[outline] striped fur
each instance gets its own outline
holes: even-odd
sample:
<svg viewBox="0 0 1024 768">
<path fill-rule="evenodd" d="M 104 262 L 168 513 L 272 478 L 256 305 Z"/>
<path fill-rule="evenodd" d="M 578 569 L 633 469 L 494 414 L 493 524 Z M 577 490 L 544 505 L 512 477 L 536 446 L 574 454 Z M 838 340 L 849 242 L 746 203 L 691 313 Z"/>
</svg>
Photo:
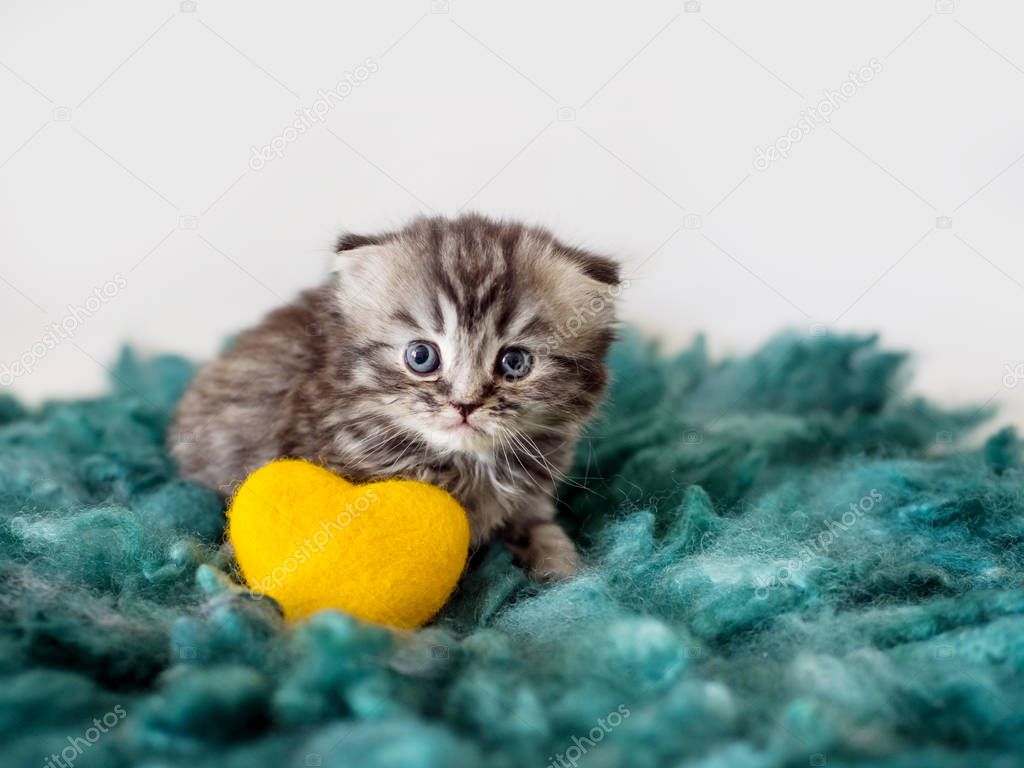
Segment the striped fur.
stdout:
<svg viewBox="0 0 1024 768">
<path fill-rule="evenodd" d="M 170 442 L 184 475 L 227 493 L 252 470 L 275 458 L 289 455 L 319 462 L 358 482 L 395 476 L 423 480 L 445 487 L 468 508 L 475 545 L 503 536 L 535 578 L 572 576 L 578 563 L 575 549 L 554 520 L 552 491 L 569 464 L 582 425 L 598 404 L 606 384 L 604 357 L 613 335 L 619 269 L 613 261 L 560 243 L 544 230 L 473 216 L 419 219 L 400 231 L 372 237 L 346 236 L 339 240 L 336 271 L 329 281 L 273 312 L 200 373 L 181 402 Z M 442 365 L 436 374 L 417 376 L 403 362 L 408 343 L 428 340 L 440 349 Z M 495 367 L 501 352 L 512 345 L 528 350 L 534 359 L 531 372 L 520 380 L 506 380 Z M 453 403 L 481 403 L 464 424 Z"/>
</svg>

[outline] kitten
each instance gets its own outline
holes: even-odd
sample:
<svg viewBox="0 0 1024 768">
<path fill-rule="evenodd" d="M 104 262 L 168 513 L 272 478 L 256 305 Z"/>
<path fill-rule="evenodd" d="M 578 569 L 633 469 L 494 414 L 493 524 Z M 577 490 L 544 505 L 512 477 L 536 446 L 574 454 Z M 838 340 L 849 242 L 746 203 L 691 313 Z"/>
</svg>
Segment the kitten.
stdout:
<svg viewBox="0 0 1024 768">
<path fill-rule="evenodd" d="M 240 336 L 229 350 L 202 370 L 179 404 L 171 447 L 184 476 L 227 493 L 257 467 L 282 456 L 317 461 L 356 483 L 391 477 L 422 480 L 445 488 L 463 504 L 470 518 L 473 546 L 501 537 L 533 579 L 551 580 L 572 577 L 578 568 L 577 549 L 555 521 L 554 487 L 570 464 L 581 427 L 600 401 L 607 379 L 604 357 L 614 334 L 614 297 L 619 293 L 618 268 L 612 260 L 561 244 L 544 230 L 470 215 L 454 219 L 421 218 L 400 231 L 373 237 L 345 236 L 338 241 L 335 273 L 324 285 L 307 291 Z"/>
</svg>

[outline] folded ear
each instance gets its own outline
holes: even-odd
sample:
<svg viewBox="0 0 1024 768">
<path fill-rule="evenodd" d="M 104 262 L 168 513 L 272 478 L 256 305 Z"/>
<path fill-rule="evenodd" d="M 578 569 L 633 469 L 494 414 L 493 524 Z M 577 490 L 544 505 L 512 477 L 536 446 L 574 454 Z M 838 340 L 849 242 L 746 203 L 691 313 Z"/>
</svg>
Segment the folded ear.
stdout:
<svg viewBox="0 0 1024 768">
<path fill-rule="evenodd" d="M 353 250 L 360 247 L 368 245 L 378 245 L 382 240 L 376 236 L 367 236 L 351 233 L 344 233 L 338 237 L 336 242 L 335 253 L 340 254 L 345 251 Z"/>
<path fill-rule="evenodd" d="M 609 286 L 618 286 L 620 282 L 620 269 L 619 264 L 610 258 L 581 249 L 556 242 L 554 245 L 555 253 L 573 263 L 588 277 Z"/>
<path fill-rule="evenodd" d="M 344 235 L 337 241 L 332 270 L 336 295 L 345 311 L 351 313 L 360 313 L 367 318 L 380 313 L 381 307 L 388 305 L 388 299 L 395 291 L 397 268 L 393 245 L 383 237 L 369 237 L 357 235 Z"/>
<path fill-rule="evenodd" d="M 381 237 L 347 233 L 341 235 L 336 242 L 335 251 L 331 272 L 337 275 L 344 275 L 359 271 L 358 264 L 378 249 L 383 241 Z"/>
</svg>

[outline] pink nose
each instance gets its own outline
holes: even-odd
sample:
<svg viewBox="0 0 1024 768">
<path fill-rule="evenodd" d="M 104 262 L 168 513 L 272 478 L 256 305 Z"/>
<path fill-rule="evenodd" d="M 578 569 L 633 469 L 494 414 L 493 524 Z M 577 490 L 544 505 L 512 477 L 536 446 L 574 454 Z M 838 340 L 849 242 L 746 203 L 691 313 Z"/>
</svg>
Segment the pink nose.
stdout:
<svg viewBox="0 0 1024 768">
<path fill-rule="evenodd" d="M 465 419 L 474 411 L 478 409 L 483 404 L 480 402 L 467 403 L 450 401 L 449 404 L 459 412 L 461 416 Z"/>
</svg>

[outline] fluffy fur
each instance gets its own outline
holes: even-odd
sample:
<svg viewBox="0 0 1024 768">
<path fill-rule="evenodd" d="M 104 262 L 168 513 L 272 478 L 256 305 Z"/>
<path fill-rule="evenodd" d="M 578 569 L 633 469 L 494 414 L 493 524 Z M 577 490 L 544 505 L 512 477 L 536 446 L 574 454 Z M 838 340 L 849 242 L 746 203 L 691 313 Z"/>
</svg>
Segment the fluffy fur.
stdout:
<svg viewBox="0 0 1024 768">
<path fill-rule="evenodd" d="M 163 446 L 171 410 L 191 371 L 181 359 L 122 360 L 112 393 L 96 400 L 52 403 L 32 413 L 0 397 L 0 763 L 47 768 L 50 755 L 68 749 L 75 768 L 182 765 L 204 768 L 243 766 L 564 768 L 570 766 L 782 768 L 791 766 L 1016 767 L 1024 750 L 1024 486 L 1019 440 L 1003 431 L 978 450 L 956 449 L 949 441 L 977 425 L 978 414 L 945 412 L 899 394 L 901 358 L 876 349 L 870 340 L 829 336 L 782 339 L 743 359 L 710 363 L 699 346 L 666 360 L 633 339 L 616 345 L 610 358 L 614 384 L 600 419 L 580 446 L 572 478 L 589 489 L 563 488 L 564 517 L 587 556 L 579 578 L 550 586 L 528 582 L 500 546 L 491 548 L 432 627 L 398 635 L 328 612 L 292 630 L 283 625 L 270 600 L 255 601 L 233 581 L 222 550 L 223 508 L 217 493 L 179 479 Z M 88 731 L 110 714 L 107 734 Z"/>
<path fill-rule="evenodd" d="M 339 241 L 336 277 L 269 316 L 202 372 L 181 403 L 171 445 L 185 476 L 226 492 L 257 467 L 282 456 L 314 460 L 357 482 L 396 477 L 425 481 L 446 488 L 468 509 L 475 546 L 501 534 L 536 578 L 561 578 L 576 573 L 577 551 L 554 520 L 553 487 L 569 466 L 582 423 L 593 413 L 606 384 L 604 357 L 612 337 L 619 270 L 611 260 L 563 245 L 543 230 L 466 215 L 458 219 L 424 218 L 397 232 L 373 237 L 346 236 Z M 408 344 L 429 340 L 440 350 L 441 369 L 427 375 L 416 375 L 404 362 Z M 522 379 L 503 376 L 497 365 L 504 349 L 520 348 L 532 355 L 532 370 Z"/>
</svg>

